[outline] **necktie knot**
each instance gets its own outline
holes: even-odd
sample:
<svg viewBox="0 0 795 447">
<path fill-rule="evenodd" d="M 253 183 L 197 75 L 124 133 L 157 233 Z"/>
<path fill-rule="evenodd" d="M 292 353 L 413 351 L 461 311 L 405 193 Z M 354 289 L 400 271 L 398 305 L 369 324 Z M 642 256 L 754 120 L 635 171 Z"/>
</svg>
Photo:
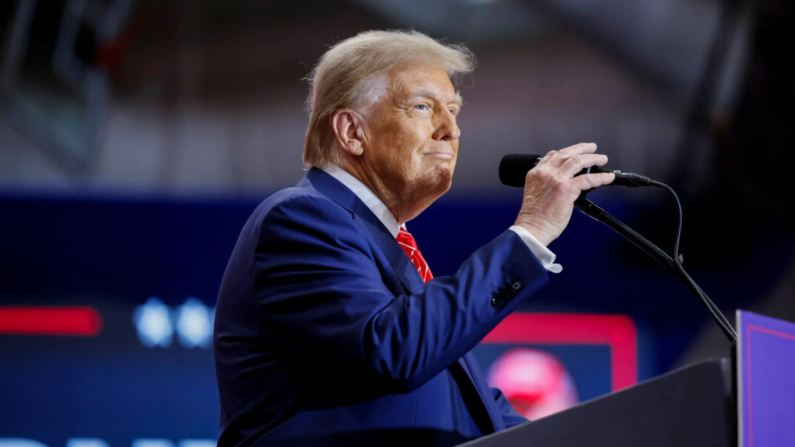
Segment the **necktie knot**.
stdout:
<svg viewBox="0 0 795 447">
<path fill-rule="evenodd" d="M 396 239 L 401 247 L 410 259 L 415 268 L 417 269 L 423 281 L 427 282 L 434 277 L 433 276 L 426 261 L 424 259 L 418 248 L 415 240 L 411 234 L 401 227 Z"/>
</svg>

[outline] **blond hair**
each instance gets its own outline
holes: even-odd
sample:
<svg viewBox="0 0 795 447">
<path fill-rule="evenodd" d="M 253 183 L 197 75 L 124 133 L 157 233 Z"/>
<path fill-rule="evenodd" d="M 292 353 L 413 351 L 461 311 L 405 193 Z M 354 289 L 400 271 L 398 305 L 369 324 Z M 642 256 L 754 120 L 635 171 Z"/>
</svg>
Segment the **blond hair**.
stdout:
<svg viewBox="0 0 795 447">
<path fill-rule="evenodd" d="M 304 166 L 321 166 L 327 162 L 336 163 L 337 159 L 331 127 L 331 117 L 339 108 L 349 107 L 362 112 L 377 101 L 386 89 L 384 77 L 393 67 L 411 62 L 425 62 L 437 64 L 443 68 L 454 83 L 473 71 L 475 64 L 475 57 L 464 45 L 443 43 L 417 31 L 367 31 L 342 41 L 331 47 L 321 58 L 307 78 L 310 84 L 310 92 L 306 103 L 309 119 L 303 154 Z"/>
</svg>

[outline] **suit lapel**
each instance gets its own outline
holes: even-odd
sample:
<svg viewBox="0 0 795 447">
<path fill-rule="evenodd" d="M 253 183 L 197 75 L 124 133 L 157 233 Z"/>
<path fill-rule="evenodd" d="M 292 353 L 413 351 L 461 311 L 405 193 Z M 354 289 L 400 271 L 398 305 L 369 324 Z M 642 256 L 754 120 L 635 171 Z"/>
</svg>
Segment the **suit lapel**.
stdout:
<svg viewBox="0 0 795 447">
<path fill-rule="evenodd" d="M 424 290 L 425 285 L 416 269 L 401 247 L 381 222 L 353 192 L 340 182 L 321 170 L 312 167 L 298 186 L 310 186 L 320 193 L 326 196 L 351 212 L 356 222 L 370 238 L 375 246 L 381 250 L 392 270 L 382 272 L 387 278 L 399 283 L 406 294 L 419 293 Z M 469 402 L 469 404 L 478 407 L 473 415 L 484 425 L 489 424 L 495 429 L 505 428 L 501 423 L 501 416 L 495 413 L 494 406 L 487 403 L 492 397 L 489 389 L 483 389 L 477 383 L 486 383 L 479 374 L 472 354 L 467 354 L 456 362 L 464 374 L 458 385 L 469 388 L 468 394 L 475 394 L 481 402 Z M 486 432 L 488 427 L 483 427 Z"/>
<path fill-rule="evenodd" d="M 494 431 L 498 431 L 504 429 L 505 425 L 501 415 L 497 410 L 495 405 L 490 405 L 489 402 L 493 402 L 494 400 L 491 390 L 486 384 L 485 378 L 483 378 L 480 369 L 471 353 L 467 353 L 464 357 L 460 358 L 458 361 L 462 366 L 480 398 L 480 404 L 483 405 L 485 412 L 487 413 Z M 479 386 L 480 383 L 487 386 Z"/>
<path fill-rule="evenodd" d="M 392 270 L 386 274 L 392 273 L 403 288 L 405 293 L 418 293 L 423 290 L 424 284 L 417 271 L 400 246 L 383 224 L 359 198 L 348 188 L 329 174 L 312 167 L 298 186 L 309 186 L 339 204 L 353 214 L 355 222 L 359 225 L 370 238 L 375 246 L 381 250 Z"/>
<path fill-rule="evenodd" d="M 381 249 L 388 262 L 396 274 L 406 293 L 411 294 L 421 292 L 424 288 L 424 284 L 419 274 L 404 251 L 384 226 L 370 210 L 362 203 L 359 210 L 354 210 L 354 213 L 359 223 L 368 233 L 377 247 Z"/>
</svg>

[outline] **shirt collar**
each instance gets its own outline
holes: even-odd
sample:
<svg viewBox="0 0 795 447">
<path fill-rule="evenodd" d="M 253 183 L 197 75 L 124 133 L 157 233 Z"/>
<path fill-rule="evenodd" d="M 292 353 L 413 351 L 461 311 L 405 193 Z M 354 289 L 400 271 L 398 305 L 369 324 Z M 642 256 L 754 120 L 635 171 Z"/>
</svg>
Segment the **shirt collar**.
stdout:
<svg viewBox="0 0 795 447">
<path fill-rule="evenodd" d="M 326 163 L 320 168 L 325 172 L 339 181 L 354 193 L 373 213 L 391 234 L 396 238 L 401 227 L 389 209 L 377 195 L 359 180 L 339 166 L 330 163 Z M 403 226 L 405 230 L 405 223 Z"/>
</svg>

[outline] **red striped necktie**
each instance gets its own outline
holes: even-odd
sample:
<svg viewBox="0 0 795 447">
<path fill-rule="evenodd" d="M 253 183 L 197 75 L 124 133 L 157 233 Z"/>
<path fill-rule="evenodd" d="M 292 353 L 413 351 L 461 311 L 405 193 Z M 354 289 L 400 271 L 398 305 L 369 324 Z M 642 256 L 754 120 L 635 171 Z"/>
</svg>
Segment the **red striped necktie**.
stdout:
<svg viewBox="0 0 795 447">
<path fill-rule="evenodd" d="M 427 263 L 419 251 L 415 240 L 411 234 L 401 227 L 396 239 L 397 241 L 406 253 L 415 267 L 418 271 L 422 279 L 426 283 L 433 278 L 432 274 Z"/>
</svg>

